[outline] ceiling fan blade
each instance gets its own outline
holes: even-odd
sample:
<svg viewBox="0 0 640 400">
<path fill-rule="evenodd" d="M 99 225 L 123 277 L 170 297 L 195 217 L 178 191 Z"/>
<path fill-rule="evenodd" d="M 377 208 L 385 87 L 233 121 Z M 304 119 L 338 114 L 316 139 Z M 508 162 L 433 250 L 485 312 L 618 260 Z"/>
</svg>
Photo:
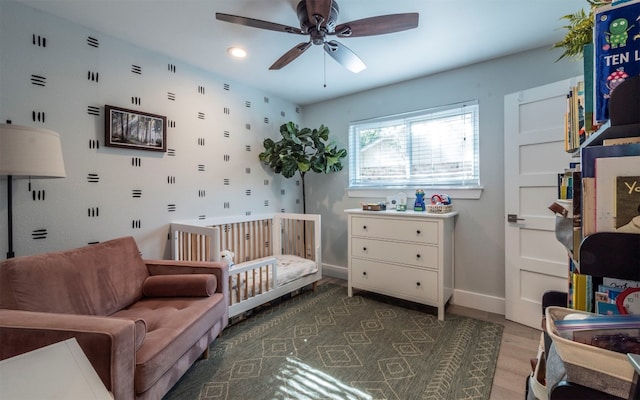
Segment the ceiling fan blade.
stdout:
<svg viewBox="0 0 640 400">
<path fill-rule="evenodd" d="M 304 34 L 301 29 L 289 26 L 261 20 L 245 17 L 221 13 L 216 13 L 216 19 L 223 21 L 242 25 L 250 27 L 282 32 L 300 34 Z"/>
<path fill-rule="evenodd" d="M 322 26 L 326 25 L 327 20 L 328 21 L 331 10 L 332 0 L 306 0 L 306 4 L 308 17 L 310 22 L 315 25 L 320 22 Z M 316 20 L 316 15 L 322 17 L 321 21 Z"/>
<path fill-rule="evenodd" d="M 272 70 L 278 70 L 284 67 L 301 55 L 311 46 L 312 42 L 302 42 L 295 46 L 277 60 L 269 69 Z"/>
<path fill-rule="evenodd" d="M 358 37 L 385 34 L 397 32 L 415 28 L 418 26 L 419 13 L 405 13 L 403 14 L 392 14 L 366 18 L 344 23 L 335 27 L 335 34 L 339 37 Z"/>
<path fill-rule="evenodd" d="M 324 51 L 340 64 L 352 72 L 358 73 L 367 68 L 364 63 L 355 53 L 345 46 L 336 41 L 324 42 Z"/>
</svg>

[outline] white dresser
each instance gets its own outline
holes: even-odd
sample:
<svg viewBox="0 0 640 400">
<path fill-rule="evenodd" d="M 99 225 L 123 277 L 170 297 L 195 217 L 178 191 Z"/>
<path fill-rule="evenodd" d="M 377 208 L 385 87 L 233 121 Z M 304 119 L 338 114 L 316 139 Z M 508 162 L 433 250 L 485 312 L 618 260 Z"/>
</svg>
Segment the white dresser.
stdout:
<svg viewBox="0 0 640 400">
<path fill-rule="evenodd" d="M 444 320 L 444 308 L 453 291 L 454 239 L 454 225 L 456 212 L 442 214 L 408 211 L 364 211 L 360 209 L 345 210 L 348 216 L 348 295 L 352 297 L 354 288 L 361 289 L 437 307 L 439 320 Z"/>
</svg>

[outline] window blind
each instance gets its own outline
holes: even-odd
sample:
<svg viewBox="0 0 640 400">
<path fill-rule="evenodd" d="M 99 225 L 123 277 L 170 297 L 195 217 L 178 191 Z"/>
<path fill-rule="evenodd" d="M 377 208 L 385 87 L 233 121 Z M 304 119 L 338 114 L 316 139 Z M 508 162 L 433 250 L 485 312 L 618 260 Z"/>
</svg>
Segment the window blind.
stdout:
<svg viewBox="0 0 640 400">
<path fill-rule="evenodd" d="M 478 126 L 479 107 L 477 102 L 466 102 L 437 108 L 354 122 L 349 125 L 349 161 L 350 187 L 427 187 L 431 186 L 452 187 L 479 187 Z"/>
</svg>

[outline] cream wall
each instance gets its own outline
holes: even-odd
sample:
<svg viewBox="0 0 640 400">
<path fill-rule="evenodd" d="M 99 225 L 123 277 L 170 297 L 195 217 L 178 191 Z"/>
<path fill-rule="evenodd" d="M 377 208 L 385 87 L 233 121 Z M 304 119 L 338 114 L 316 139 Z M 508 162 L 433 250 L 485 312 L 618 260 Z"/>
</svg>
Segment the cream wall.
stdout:
<svg viewBox="0 0 640 400">
<path fill-rule="evenodd" d="M 299 121 L 299 108 L 291 103 L 246 86 L 192 67 L 170 57 L 145 50 L 100 33 L 10 1 L 2 0 L 0 4 L 0 121 L 49 129 L 60 132 L 67 175 L 65 179 L 31 180 L 31 192 L 26 179 L 14 180 L 14 249 L 17 256 L 71 248 L 120 236 L 133 235 L 145 258 L 168 257 L 168 229 L 171 221 L 226 215 L 258 214 L 277 211 L 301 212 L 300 187 L 295 179 L 284 180 L 264 169 L 258 158 L 264 137 L 279 135 L 279 125 L 290 120 Z M 167 116 L 169 122 L 167 143 L 170 150 L 166 153 L 104 147 L 104 104 Z M 7 199 L 6 176 L 0 179 L 0 259 L 7 256 Z M 45 86 L 32 84 L 33 75 L 45 77 Z"/>
<path fill-rule="evenodd" d="M 504 308 L 505 283 L 504 238 L 505 211 L 504 206 L 504 149 L 503 145 L 504 95 L 582 74 L 582 63 L 567 61 L 555 63 L 560 53 L 544 48 L 535 50 L 365 92 L 303 107 L 303 125 L 313 127 L 323 124 L 328 126 L 334 139 L 344 146 L 348 146 L 348 125 L 350 121 L 400 113 L 477 99 L 480 107 L 480 167 L 482 194 L 478 200 L 454 198 L 453 205 L 458 214 L 455 235 L 455 302 L 500 313 Z M 348 165 L 342 172 L 335 175 L 308 175 L 307 212 L 322 214 L 323 228 L 323 262 L 328 265 L 324 271 L 340 276 L 346 276 L 347 254 L 347 221 L 343 209 L 359 207 L 359 203 L 384 200 L 384 196 L 369 198 L 348 197 L 345 189 L 348 185 Z M 415 191 L 408 191 L 408 197 L 415 197 Z"/>
</svg>

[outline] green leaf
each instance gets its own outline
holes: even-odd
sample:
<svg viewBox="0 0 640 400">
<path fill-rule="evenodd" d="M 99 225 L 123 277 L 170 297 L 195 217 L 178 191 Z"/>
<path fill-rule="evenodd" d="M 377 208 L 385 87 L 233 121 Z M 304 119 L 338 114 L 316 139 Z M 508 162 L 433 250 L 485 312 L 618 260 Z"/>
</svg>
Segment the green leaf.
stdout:
<svg viewBox="0 0 640 400">
<path fill-rule="evenodd" d="M 306 172 L 311 171 L 318 173 L 329 173 L 339 171 L 343 168 L 340 159 L 346 157 L 347 153 L 346 149 L 339 149 L 333 141 L 328 144 L 329 138 L 329 128 L 321 124 L 320 129 L 299 128 L 293 121 L 280 125 L 280 132 L 282 139 L 276 142 L 268 138 L 263 141 L 264 151 L 259 154 L 259 159 L 267 164 L 275 172 L 281 174 L 286 178 L 293 177 L 298 171 L 303 178 Z"/>
<path fill-rule="evenodd" d="M 319 137 L 326 141 L 328 140 L 329 134 L 329 129 L 323 125 L 321 125 L 319 131 Z"/>
<path fill-rule="evenodd" d="M 310 170 L 311 164 L 308 160 L 304 160 L 300 161 L 299 159 L 297 166 L 298 170 L 302 172 L 306 172 Z"/>
</svg>

